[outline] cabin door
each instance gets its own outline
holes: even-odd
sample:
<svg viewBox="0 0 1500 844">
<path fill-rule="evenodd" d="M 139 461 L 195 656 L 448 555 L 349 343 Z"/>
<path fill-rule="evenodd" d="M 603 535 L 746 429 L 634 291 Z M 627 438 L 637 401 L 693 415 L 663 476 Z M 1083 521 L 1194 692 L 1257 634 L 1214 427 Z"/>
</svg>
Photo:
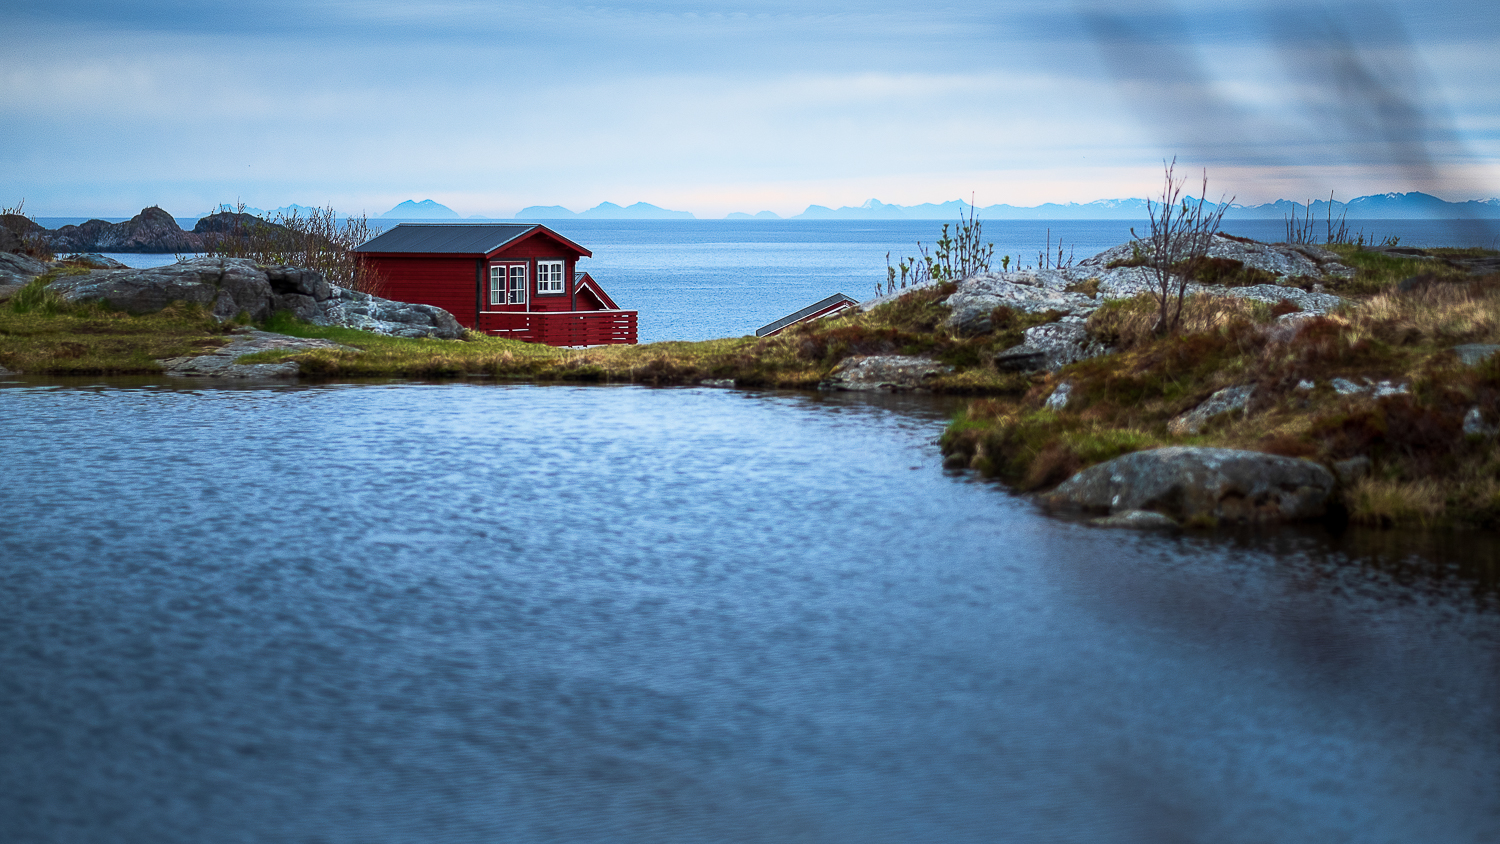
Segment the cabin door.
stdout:
<svg viewBox="0 0 1500 844">
<path fill-rule="evenodd" d="M 524 263 L 496 264 L 490 265 L 489 294 L 489 307 L 511 311 L 528 309 L 528 266 Z"/>
</svg>

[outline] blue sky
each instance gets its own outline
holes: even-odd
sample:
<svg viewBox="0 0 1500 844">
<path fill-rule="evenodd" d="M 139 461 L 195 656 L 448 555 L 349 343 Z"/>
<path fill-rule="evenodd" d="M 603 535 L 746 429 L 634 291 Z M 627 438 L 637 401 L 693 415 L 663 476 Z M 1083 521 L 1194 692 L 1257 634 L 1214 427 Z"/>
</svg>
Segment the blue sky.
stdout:
<svg viewBox="0 0 1500 844">
<path fill-rule="evenodd" d="M 0 35 L 0 205 L 23 199 L 37 215 L 128 215 L 152 203 L 185 217 L 225 201 L 270 208 L 295 202 L 377 214 L 406 199 L 433 198 L 466 215 L 508 216 L 526 205 L 648 202 L 713 218 L 735 210 L 798 213 L 809 204 L 922 203 L 975 196 L 980 205 L 1146 196 L 1159 187 L 1163 157 L 1209 173 L 1211 195 L 1230 194 L 1244 202 L 1420 189 L 1453 200 L 1500 196 L 1500 17 L 1490 0 L 1434 0 L 1420 4 L 1239 2 L 997 2 L 942 5 L 894 0 L 599 3 L 243 0 L 237 3 L 2 0 L 6 25 Z"/>
</svg>

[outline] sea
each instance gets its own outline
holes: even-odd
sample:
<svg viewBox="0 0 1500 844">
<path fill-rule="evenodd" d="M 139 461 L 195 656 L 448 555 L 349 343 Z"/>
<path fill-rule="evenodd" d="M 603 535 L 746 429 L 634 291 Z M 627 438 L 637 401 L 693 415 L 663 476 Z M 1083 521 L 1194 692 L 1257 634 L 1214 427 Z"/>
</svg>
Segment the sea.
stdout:
<svg viewBox="0 0 1500 844">
<path fill-rule="evenodd" d="M 962 400 L 936 396 L 387 380 L 255 384 L 162 378 L 0 378 L 0 842 L 460 844 L 873 844 L 1029 842 L 1484 844 L 1500 840 L 1500 540 L 1488 533 L 1333 531 L 1317 526 L 1178 534 L 1113 532 L 1049 514 L 1002 486 L 942 466 L 937 440 Z M 735 337 L 831 293 L 872 296 L 887 266 L 942 235 L 941 222 L 592 221 L 551 224 L 595 253 L 584 264 L 623 306 L 640 309 L 643 341 Z M 1129 223 L 986 224 L 997 253 L 1030 266 L 1059 247 L 1076 261 L 1129 238 Z M 1373 232 L 1409 243 L 1465 245 L 1440 225 L 1407 223 Z M 1229 232 L 1275 241 L 1279 225 L 1233 224 Z M 176 256 L 114 255 L 135 267 L 171 262 Z"/>
<path fill-rule="evenodd" d="M 749 335 L 762 326 L 837 292 L 867 300 L 887 278 L 887 268 L 934 250 L 945 224 L 941 221 L 850 221 L 686 220 L 678 221 L 560 220 L 542 222 L 594 253 L 580 263 L 622 307 L 639 311 L 639 341 L 698 340 Z M 1013 267 L 1079 261 L 1131 239 L 1131 228 L 1144 232 L 1144 221 L 981 221 L 984 242 L 995 244 L 995 268 L 1009 255 Z M 1402 245 L 1496 247 L 1500 242 L 1500 221 L 1375 220 L 1350 223 L 1351 230 L 1372 243 L 1395 237 Z M 1225 232 L 1270 242 L 1286 240 L 1286 223 L 1274 220 L 1226 221 Z M 111 254 L 129 266 L 156 266 L 176 260 L 175 255 Z M 37 221 L 48 228 L 83 222 L 82 218 L 45 218 Z M 178 221 L 189 230 L 195 219 Z"/>
<path fill-rule="evenodd" d="M 1027 498 L 943 466 L 935 441 L 957 404 L 949 398 L 711 389 L 377 381 L 270 385 L 143 378 L 50 379 L 3 375 L 0 394 L 0 840 L 12 844 L 250 844 L 254 842 L 524 844 L 992 844 L 996 842 L 1287 844 L 1493 844 L 1500 837 L 1500 545 L 1493 535 L 1285 529 L 1164 534 L 1111 531 L 1047 515 Z"/>
</svg>

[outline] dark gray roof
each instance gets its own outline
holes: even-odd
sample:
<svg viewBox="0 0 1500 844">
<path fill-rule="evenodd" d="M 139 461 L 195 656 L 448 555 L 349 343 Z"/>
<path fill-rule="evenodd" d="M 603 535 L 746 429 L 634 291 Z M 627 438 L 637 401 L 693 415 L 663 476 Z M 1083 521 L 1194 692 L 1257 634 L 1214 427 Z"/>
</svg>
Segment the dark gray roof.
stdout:
<svg viewBox="0 0 1500 844">
<path fill-rule="evenodd" d="M 836 304 L 856 305 L 860 303 L 857 300 L 842 293 L 838 293 L 772 322 L 756 330 L 756 336 L 761 337 L 789 326 Z"/>
<path fill-rule="evenodd" d="M 414 223 L 402 223 L 355 248 L 357 252 L 390 253 L 420 253 L 487 254 L 541 226 L 534 224 L 415 223 Z"/>
</svg>

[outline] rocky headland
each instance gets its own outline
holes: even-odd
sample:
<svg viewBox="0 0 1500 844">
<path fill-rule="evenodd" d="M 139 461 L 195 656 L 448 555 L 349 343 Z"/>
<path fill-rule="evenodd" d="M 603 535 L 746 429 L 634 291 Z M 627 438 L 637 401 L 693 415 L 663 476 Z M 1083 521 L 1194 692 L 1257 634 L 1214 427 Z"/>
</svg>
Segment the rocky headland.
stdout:
<svg viewBox="0 0 1500 844">
<path fill-rule="evenodd" d="M 9 214 L 0 219 L 0 252 L 20 251 L 23 244 L 58 255 L 85 253 L 142 253 L 187 254 L 207 252 L 230 241 L 243 239 L 246 232 L 257 228 L 286 232 L 284 227 L 244 213 L 221 212 L 198 220 L 191 231 L 185 231 L 169 213 L 156 206 L 144 209 L 128 221 L 112 223 L 96 219 L 77 225 L 66 225 L 54 230 L 44 228 L 23 215 Z"/>
</svg>

